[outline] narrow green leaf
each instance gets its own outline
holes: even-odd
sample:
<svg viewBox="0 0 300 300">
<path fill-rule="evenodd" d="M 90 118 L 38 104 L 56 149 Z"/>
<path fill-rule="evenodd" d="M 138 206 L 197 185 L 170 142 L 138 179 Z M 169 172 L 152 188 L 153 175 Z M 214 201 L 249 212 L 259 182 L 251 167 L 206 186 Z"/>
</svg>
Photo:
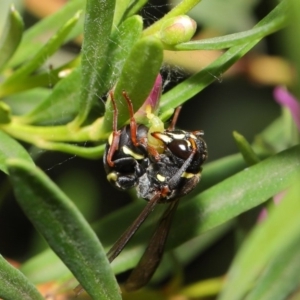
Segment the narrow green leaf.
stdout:
<svg viewBox="0 0 300 300">
<path fill-rule="evenodd" d="M 18 12 L 15 10 L 14 6 L 12 6 L 9 12 L 9 14 L 6 22 L 4 32 L 5 30 L 5 34 L 1 36 L 0 47 L 0 70 L 4 67 L 16 50 L 21 40 L 23 32 L 24 26 L 22 19 Z"/>
<path fill-rule="evenodd" d="M 281 202 L 268 216 L 266 220 L 255 228 L 243 245 L 230 268 L 224 288 L 218 299 L 223 300 L 229 299 L 234 300 L 243 299 L 246 294 L 253 285 L 258 275 L 262 272 L 266 265 L 273 260 L 280 259 L 287 254 L 286 251 L 292 246 L 298 249 L 300 241 L 299 235 L 300 219 L 299 217 L 300 203 L 299 199 L 300 195 L 300 175 L 298 170 L 298 174 L 292 178 L 288 178 L 290 185 L 293 181 L 294 185 L 289 188 L 287 194 Z"/>
<path fill-rule="evenodd" d="M 292 293 L 298 288 L 300 280 L 300 254 L 299 250 L 300 244 L 299 238 L 295 235 L 295 242 L 287 249 L 270 262 L 253 287 L 249 292 L 245 300 L 255 300 L 259 299 L 268 300 L 277 300 L 288 299 L 288 296 Z"/>
<path fill-rule="evenodd" d="M 84 28 L 84 39 L 82 49 L 82 79 L 80 101 L 81 99 L 80 109 L 76 124 L 81 125 L 86 119 L 93 104 L 97 102 L 102 95 L 110 88 L 102 83 L 107 82 L 106 78 L 107 78 L 106 72 L 110 64 L 110 63 L 107 59 L 109 47 L 109 41 L 112 29 L 115 6 L 115 0 L 109 0 L 99 1 L 97 0 L 88 0 L 87 2 L 85 23 Z"/>
<path fill-rule="evenodd" d="M 15 83 L 21 80 L 40 67 L 48 58 L 50 56 L 57 51 L 64 41 L 66 37 L 77 22 L 79 18 L 79 12 L 74 17 L 69 20 L 54 36 L 46 43 L 34 57 L 34 58 L 29 61 L 16 71 L 4 82 L 0 88 L 0 95 L 5 95 L 15 91 L 14 88 Z"/>
<path fill-rule="evenodd" d="M 233 136 L 241 154 L 242 154 L 245 161 L 249 166 L 253 165 L 259 162 L 259 159 L 250 145 L 246 139 L 242 135 L 235 131 L 233 132 Z"/>
<path fill-rule="evenodd" d="M 113 28 L 117 28 L 118 24 L 120 23 L 123 18 L 125 13 L 128 8 L 129 4 L 130 4 L 131 0 L 116 0 L 115 11 L 114 13 Z"/>
<path fill-rule="evenodd" d="M 274 195 L 288 187 L 291 181 L 300 171 L 300 145 L 271 157 L 224 180 L 228 176 L 245 166 L 240 155 L 231 156 L 218 162 L 211 163 L 204 167 L 203 180 L 199 185 L 210 186 L 215 182 L 220 182 L 209 188 L 200 194 L 190 199 L 182 199 L 174 220 L 168 240 L 167 249 L 173 248 L 201 234 L 234 218 L 240 214 L 262 203 Z M 111 246 L 122 233 L 125 228 L 129 226 L 145 205 L 144 201 L 138 201 L 110 215 L 94 226 L 96 232 L 107 249 Z M 118 258 L 112 264 L 113 269 L 118 272 L 126 270 L 136 265 L 139 256 L 143 251 L 145 243 L 147 244 L 150 232 L 152 232 L 156 225 L 157 218 L 150 217 L 146 220 L 145 224 L 141 227 L 132 241 L 122 252 Z M 163 204 L 156 209 L 160 211 L 164 209 Z M 114 231 L 108 232 L 106 229 L 114 227 Z"/>
<path fill-rule="evenodd" d="M 9 62 L 9 66 L 13 68 L 23 63 L 32 57 L 36 55 L 45 44 L 45 32 L 47 36 L 52 36 L 69 20 L 73 17 L 75 13 L 81 10 L 84 10 L 84 5 L 85 1 L 79 0 L 73 0 L 67 2 L 60 10 L 41 20 L 25 32 L 20 45 L 12 60 Z M 79 21 L 70 33 L 66 38 L 64 42 L 69 41 L 80 35 L 83 31 L 83 18 L 84 16 L 83 13 Z"/>
<path fill-rule="evenodd" d="M 8 172 L 6 163 L 7 159 L 12 158 L 18 158 L 23 159 L 30 163 L 34 165 L 32 160 L 30 156 L 26 150 L 14 139 L 2 131 L 0 131 L 0 170 L 1 170 L 6 173 Z"/>
<path fill-rule="evenodd" d="M 283 35 L 280 37 L 282 42 L 285 46 L 285 56 L 291 63 L 297 75 L 300 71 L 300 60 L 297 49 L 298 45 L 297 40 L 300 30 L 299 20 L 300 18 L 300 4 L 298 0 L 291 0 L 287 2 L 289 2 L 290 6 L 290 10 L 289 17 L 290 23 Z M 293 93 L 297 99 L 300 99 L 300 88 L 298 84 L 294 84 L 293 87 Z"/>
<path fill-rule="evenodd" d="M 261 39 L 256 39 L 239 46 L 232 47 L 207 67 L 184 81 L 163 95 L 161 99 L 160 110 L 161 114 L 166 111 L 182 104 L 202 90 L 216 79 L 219 79 L 222 74 L 237 61 L 258 43 Z M 267 24 L 283 14 L 285 14 L 287 7 L 287 1 L 282 1 L 264 18 L 259 22 L 257 24 L 254 28 L 258 28 Z"/>
<path fill-rule="evenodd" d="M 109 42 L 109 54 L 108 58 L 110 62 L 107 71 L 107 78 L 104 78 L 104 80 L 108 81 L 104 84 L 112 88 L 116 82 L 120 75 L 125 62 L 129 55 L 133 47 L 140 37 L 142 33 L 143 26 L 143 22 L 141 16 L 133 16 L 125 21 L 119 26 L 118 30 L 114 32 Z"/>
<path fill-rule="evenodd" d="M 59 80 L 61 70 L 63 72 L 71 71 L 71 74 L 59 81 L 50 94 L 32 110 L 26 114 L 19 117 L 19 122 L 29 124 L 39 123 L 43 122 L 43 124 L 56 124 L 63 121 L 70 121 L 78 113 L 79 107 L 80 75 L 80 68 L 78 67 L 73 69 L 74 66 L 78 64 L 79 58 L 76 59 L 60 68 L 51 72 L 50 74 L 44 74 L 35 76 L 33 77 L 38 77 L 44 81 L 49 81 L 49 77 L 55 81 L 55 77 Z M 24 80 L 24 81 L 26 85 L 26 80 Z M 32 83 L 37 83 L 36 81 Z"/>
<path fill-rule="evenodd" d="M 184 242 L 232 219 L 244 212 L 264 202 L 281 191 L 287 188 L 300 172 L 300 146 L 297 146 L 269 158 L 226 179 L 189 200 L 183 198 L 174 219 L 166 248 L 168 249 L 176 247 Z M 128 268 L 134 266 L 138 259 L 137 257 L 147 242 L 147 238 L 155 226 L 155 220 L 148 220 L 139 230 L 133 240 L 121 254 L 113 263 L 113 268 L 122 268 L 125 264 Z M 110 224 L 105 224 L 105 226 L 98 231 L 104 244 L 107 238 L 110 242 L 112 237 L 108 237 L 104 230 Z M 131 223 L 125 218 L 127 217 L 119 215 L 120 221 L 129 223 L 119 225 L 123 230 Z M 157 208 L 158 211 L 164 208 Z"/>
<path fill-rule="evenodd" d="M 11 109 L 11 110 L 14 115 L 14 117 L 22 115 L 27 113 L 33 109 L 47 97 L 52 92 L 50 89 L 44 88 L 34 88 L 36 89 L 32 89 L 20 93 L 11 95 L 7 97 L 3 100 L 6 104 L 8 104 Z"/>
<path fill-rule="evenodd" d="M 148 37 L 140 40 L 136 43 L 125 63 L 118 81 L 114 90 L 114 96 L 119 109 L 118 121 L 119 125 L 124 124 L 129 118 L 129 114 L 127 105 L 124 105 L 125 100 L 122 95 L 122 91 L 125 90 L 132 101 L 134 106 L 134 110 L 137 111 L 143 104 L 150 93 L 162 64 L 163 56 L 163 50 L 161 42 L 157 39 L 152 37 Z M 103 125 L 100 132 L 104 135 L 112 130 L 112 125 L 113 111 L 111 102 L 107 102 Z"/>
<path fill-rule="evenodd" d="M 43 102 L 27 115 L 24 116 L 24 123 L 35 123 L 49 120 L 48 117 L 52 120 L 55 119 L 54 114 L 57 114 L 60 110 L 60 112 L 65 111 L 72 115 L 79 110 L 79 101 L 81 78 L 81 69 L 79 65 L 65 78 L 57 83 L 49 96 L 45 98 Z M 60 108 L 63 107 L 63 109 Z"/>
<path fill-rule="evenodd" d="M 43 300 L 44 298 L 36 289 L 32 283 L 18 270 L 11 265 L 0 255 L 0 297 L 6 300 Z"/>
<path fill-rule="evenodd" d="M 11 111 L 9 106 L 5 103 L 1 101 L 0 102 L 0 124 L 5 124 L 10 122 L 11 120 Z"/>
<path fill-rule="evenodd" d="M 245 45 L 231 48 L 218 58 L 212 63 L 210 65 L 194 75 L 193 75 L 176 86 L 166 93 L 162 95 L 160 106 L 160 114 L 181 105 L 186 101 L 194 96 L 201 91 L 207 86 L 213 82 L 217 79 L 221 78 L 222 74 L 251 49 L 260 41 L 256 39 L 256 41 L 248 43 Z"/>
<path fill-rule="evenodd" d="M 100 238 L 100 240 L 104 242 L 106 249 L 113 244 L 127 226 L 129 226 L 142 209 L 145 204 L 145 201 L 139 201 L 126 206 L 102 219 L 97 223 L 93 227 Z M 34 257 L 23 265 L 21 269 L 29 279 L 36 283 L 54 280 L 60 278 L 55 269 L 62 269 L 61 263 L 51 250 L 47 250 L 42 253 Z M 207 188 L 223 180 L 233 174 L 239 171 L 246 166 L 240 154 L 229 156 L 207 164 L 205 167 L 202 180 L 198 187 L 199 190 Z M 120 259 L 123 257 L 125 262 L 127 255 L 121 255 L 114 271 L 118 273 L 118 270 L 128 269 L 125 263 L 123 265 Z M 106 228 L 111 228 L 109 227 L 114 226 L 114 231 L 108 234 Z M 48 261 L 54 270 L 49 272 L 45 271 L 49 268 Z M 65 272 L 61 271 L 60 276 L 64 276 Z M 147 240 L 145 236 L 144 241 L 146 244 Z M 129 254 L 127 258 L 132 259 Z M 129 253 L 125 248 L 124 252 Z M 156 226 L 153 222 L 151 226 Z M 132 262 L 130 266 L 134 265 Z"/>
<path fill-rule="evenodd" d="M 282 106 L 281 111 L 281 115 L 270 124 L 258 135 L 255 138 L 253 146 L 254 150 L 258 153 L 260 152 L 271 153 L 275 153 L 294 145 L 298 144 L 299 140 L 298 137 L 299 133 L 294 120 L 288 108 Z"/>
<path fill-rule="evenodd" d="M 44 87 L 48 88 L 56 85 L 56 83 L 61 81 L 63 76 L 67 76 L 64 74 L 70 73 L 80 62 L 80 58 L 79 56 L 67 63 L 56 69 L 50 69 L 45 71 L 28 77 L 22 78 L 23 79 L 18 81 L 14 80 L 13 85 L 8 88 L 4 91 L 2 91 L 3 95 L 13 92 L 18 93 L 29 90 L 39 87 Z M 66 104 L 64 109 L 65 111 L 68 107 Z M 59 102 L 60 99 L 56 99 L 55 102 Z M 25 122 L 28 123 L 28 121 Z M 76 99 L 79 97 L 75 98 Z M 74 108 L 69 108 L 72 109 Z"/>
<path fill-rule="evenodd" d="M 79 111 L 80 101 L 81 72 L 81 68 L 79 67 L 72 71 L 72 73 L 58 83 L 54 88 L 50 96 L 32 111 L 21 118 L 21 122 L 26 123 L 33 123 L 49 121 L 57 121 L 57 117 L 61 119 L 61 115 L 56 117 L 58 111 L 63 111 L 65 116 L 70 117 Z M 109 41 L 109 58 L 110 62 L 107 68 L 107 76 L 101 80 L 105 86 L 111 85 L 115 82 L 121 71 L 126 58 L 133 45 L 141 35 L 142 29 L 142 20 L 139 16 L 135 16 L 130 18 L 120 25 L 119 29 L 115 32 Z M 72 65 L 68 64 L 56 71 L 58 71 L 73 66 L 77 62 L 73 61 Z M 19 83 L 26 86 L 26 79 L 24 83 Z M 124 36 L 126 36 L 126 43 L 124 40 Z M 34 84 L 37 83 L 35 79 Z M 45 74 L 44 77 L 48 74 Z"/>
<path fill-rule="evenodd" d="M 66 266 L 59 258 L 51 249 L 48 249 L 28 260 L 23 264 L 22 264 L 20 269 L 22 273 L 24 273 L 27 278 L 35 284 L 39 284 L 54 281 L 59 281 L 64 278 L 72 277 L 72 273 L 70 271 Z"/>
<path fill-rule="evenodd" d="M 62 191 L 58 189 L 41 170 L 35 168 L 21 160 L 9 160 L 9 172 L 16 197 L 19 203 L 28 217 L 39 231 L 44 237 L 50 246 L 69 268 L 87 292 L 95 299 L 121 299 L 117 283 L 111 270 L 104 251 L 100 243 L 95 234 L 78 210 Z"/>
<path fill-rule="evenodd" d="M 173 50 L 214 50 L 219 50 L 241 45 L 249 42 L 254 40 L 261 39 L 283 28 L 287 25 L 288 21 L 288 11 L 282 11 L 282 13 L 272 20 L 267 24 L 263 26 L 256 27 L 250 30 L 246 31 L 218 37 L 206 39 L 202 39 L 198 41 L 193 41 L 180 44 L 175 46 Z"/>
<path fill-rule="evenodd" d="M 186 242 L 171 251 L 171 255 L 165 255 L 162 260 L 158 269 L 151 280 L 151 282 L 159 282 L 168 275 L 174 273 L 174 269 L 179 266 L 174 266 L 174 256 L 176 262 L 182 267 L 186 266 L 193 261 L 212 245 L 214 244 L 232 228 L 235 223 L 234 221 L 232 222 L 228 222 L 212 229 L 206 232 L 201 235 Z"/>
<path fill-rule="evenodd" d="M 216 184 L 238 172 L 242 170 L 247 167 L 241 155 L 239 154 L 234 154 L 219 159 L 211 162 L 205 165 L 202 174 L 201 182 L 195 189 L 195 194 L 199 194 L 199 192 L 204 190 Z M 193 195 L 193 191 L 192 193 L 191 195 Z"/>
<path fill-rule="evenodd" d="M 129 17 L 139 12 L 142 8 L 148 1 L 146 0 L 135 0 L 137 1 L 132 1 L 130 6 L 128 8 L 125 14 L 126 17 Z"/>
</svg>

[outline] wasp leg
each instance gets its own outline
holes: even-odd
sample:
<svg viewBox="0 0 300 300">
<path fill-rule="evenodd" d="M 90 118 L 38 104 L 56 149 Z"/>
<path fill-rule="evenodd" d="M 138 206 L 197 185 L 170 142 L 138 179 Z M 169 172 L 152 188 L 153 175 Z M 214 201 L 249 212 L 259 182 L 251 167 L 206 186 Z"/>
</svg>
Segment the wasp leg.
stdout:
<svg viewBox="0 0 300 300">
<path fill-rule="evenodd" d="M 130 117 L 130 123 L 131 139 L 134 146 L 138 146 L 140 145 L 140 141 L 137 140 L 137 125 L 136 121 L 134 117 L 134 112 L 133 105 L 131 100 L 125 90 L 124 92 L 123 90 L 122 94 L 126 101 L 128 106 Z"/>
</svg>

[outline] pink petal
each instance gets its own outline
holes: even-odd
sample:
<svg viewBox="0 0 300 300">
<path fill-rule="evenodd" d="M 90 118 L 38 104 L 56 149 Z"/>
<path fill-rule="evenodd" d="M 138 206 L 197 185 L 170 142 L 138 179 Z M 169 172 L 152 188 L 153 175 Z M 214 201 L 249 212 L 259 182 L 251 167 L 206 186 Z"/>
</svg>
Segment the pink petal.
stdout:
<svg viewBox="0 0 300 300">
<path fill-rule="evenodd" d="M 135 116 L 137 119 L 142 118 L 146 116 L 146 110 L 147 106 L 150 106 L 154 114 L 158 107 L 162 89 L 162 78 L 160 74 L 158 74 L 158 75 L 151 91 L 149 95 L 140 109 L 136 112 Z"/>
<path fill-rule="evenodd" d="M 281 105 L 287 107 L 290 111 L 296 125 L 300 132 L 300 104 L 298 100 L 283 87 L 279 86 L 274 89 L 274 97 L 277 102 Z"/>
</svg>

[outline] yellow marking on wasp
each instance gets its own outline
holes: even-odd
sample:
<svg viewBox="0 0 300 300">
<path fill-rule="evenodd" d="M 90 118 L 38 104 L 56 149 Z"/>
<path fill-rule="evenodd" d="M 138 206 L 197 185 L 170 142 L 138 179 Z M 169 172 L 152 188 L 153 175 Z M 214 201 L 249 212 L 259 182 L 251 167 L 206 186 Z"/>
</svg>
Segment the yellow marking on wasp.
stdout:
<svg viewBox="0 0 300 300">
<path fill-rule="evenodd" d="M 124 146 L 123 145 L 122 149 L 124 153 L 133 157 L 134 159 L 139 160 L 143 159 L 144 157 L 144 155 L 136 153 L 129 148 L 130 147 Z"/>
<path fill-rule="evenodd" d="M 116 173 L 114 172 L 112 172 L 107 175 L 107 180 L 110 182 L 116 182 L 118 177 Z"/>
<path fill-rule="evenodd" d="M 157 135 L 156 133 L 157 137 L 165 143 L 167 144 L 171 142 L 172 142 L 173 139 L 168 136 L 168 135 L 161 133 L 157 133 Z"/>
<path fill-rule="evenodd" d="M 178 139 L 176 140 L 184 139 L 185 138 L 185 134 L 180 134 L 168 133 L 168 135 L 172 136 L 173 139 Z"/>
<path fill-rule="evenodd" d="M 190 137 L 194 139 L 195 140 L 197 140 L 197 138 L 194 134 L 190 134 Z"/>
<path fill-rule="evenodd" d="M 180 176 L 187 179 L 193 178 L 191 177 L 198 176 L 199 178 L 200 174 L 200 173 L 195 174 L 193 173 L 185 172 Z"/>
<path fill-rule="evenodd" d="M 152 109 L 150 105 L 147 105 L 146 109 L 145 109 L 147 117 L 149 120 L 150 125 L 147 136 L 147 141 L 149 146 L 150 146 L 160 153 L 163 153 L 164 149 L 164 147 L 163 142 L 157 139 L 150 134 L 153 132 L 163 132 L 165 131 L 164 127 L 164 123 L 160 120 L 160 118 L 156 116 L 152 113 Z"/>
<path fill-rule="evenodd" d="M 159 174 L 157 174 L 156 178 L 157 176 L 157 179 L 161 182 L 163 182 L 167 179 L 165 177 Z"/>
</svg>

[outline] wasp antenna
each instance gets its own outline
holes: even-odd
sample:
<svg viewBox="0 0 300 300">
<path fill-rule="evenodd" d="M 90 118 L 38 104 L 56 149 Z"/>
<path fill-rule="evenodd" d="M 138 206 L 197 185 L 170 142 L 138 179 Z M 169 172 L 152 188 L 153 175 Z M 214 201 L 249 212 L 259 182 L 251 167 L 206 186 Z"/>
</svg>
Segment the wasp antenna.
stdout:
<svg viewBox="0 0 300 300">
<path fill-rule="evenodd" d="M 174 114 L 171 122 L 168 128 L 168 130 L 172 131 L 173 130 L 174 130 L 176 124 L 181 110 L 182 108 L 182 106 L 178 106 L 180 107 L 177 107 Z"/>
</svg>

